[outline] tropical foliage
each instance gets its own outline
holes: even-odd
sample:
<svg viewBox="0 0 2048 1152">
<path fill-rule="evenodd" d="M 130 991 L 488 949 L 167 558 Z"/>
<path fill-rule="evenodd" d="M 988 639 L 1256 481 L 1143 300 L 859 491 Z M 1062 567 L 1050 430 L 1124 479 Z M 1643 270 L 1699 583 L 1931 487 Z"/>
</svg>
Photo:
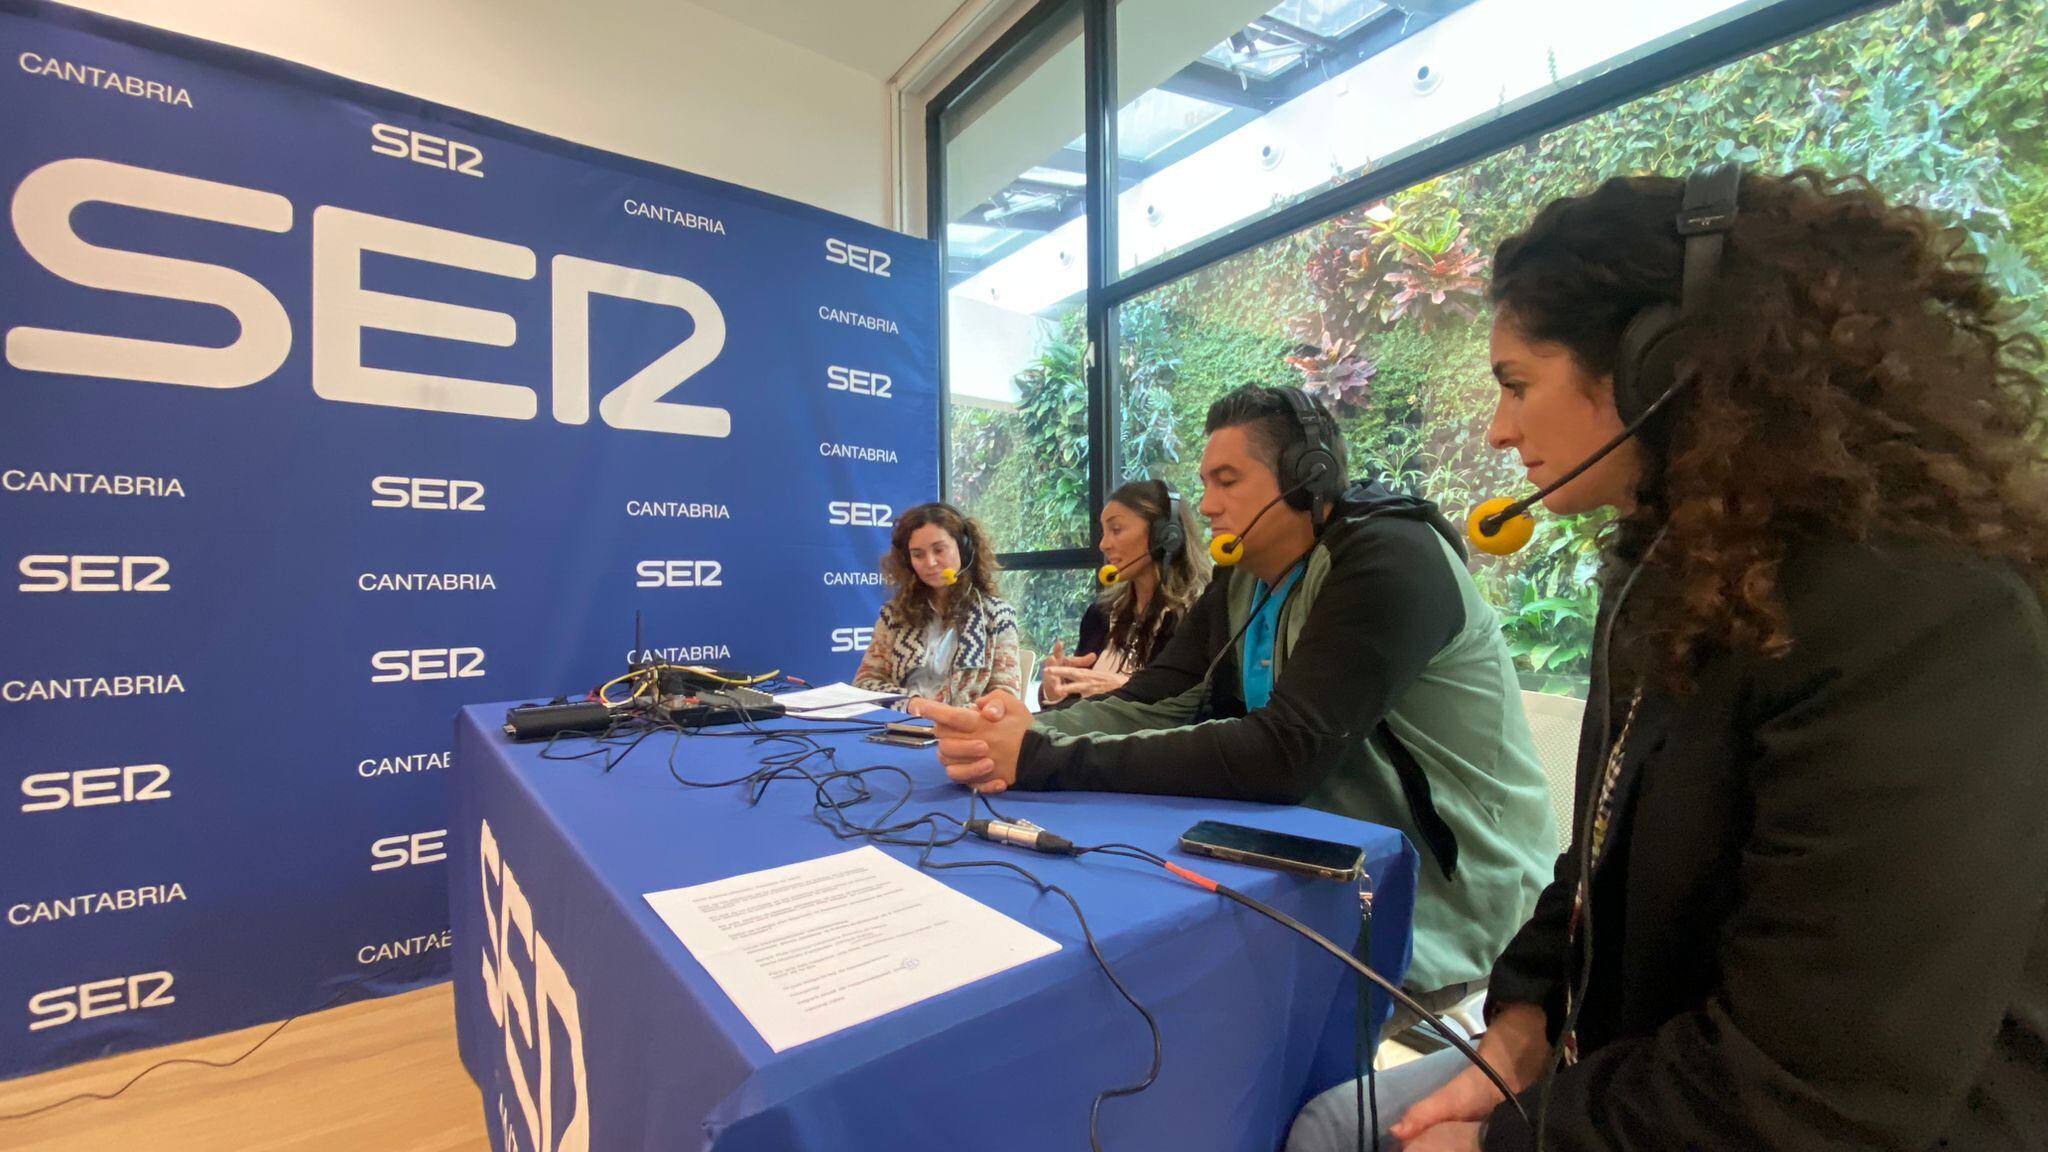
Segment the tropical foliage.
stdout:
<svg viewBox="0 0 2048 1152">
<path fill-rule="evenodd" d="M 1621 172 L 1680 172 L 1731 158 L 1770 172 L 1812 166 L 1834 175 L 1863 175 L 1886 193 L 1927 207 L 1955 228 L 2016 306 L 2014 325 L 2048 335 L 2048 54 L 2048 0 L 2004 0 L 1983 4 L 1903 0 L 1521 145 L 1197 273 L 1119 310 L 1119 475 L 1165 475 L 1195 500 L 1195 459 L 1207 405 L 1238 383 L 1299 383 L 1322 397 L 1340 418 L 1358 471 L 1433 498 L 1455 519 L 1479 497 L 1516 490 L 1520 474 L 1483 440 L 1495 393 L 1486 356 L 1488 254 L 1547 201 Z M 1017 376 L 1017 411 L 957 410 L 953 435 L 954 493 L 987 520 L 1006 550 L 1086 546 L 1086 396 L 1081 319 L 1077 308 L 1048 324 L 1038 359 Z M 1533 545 L 1512 559 L 1473 561 L 1529 687 L 1568 691 L 1585 676 L 1595 613 L 1596 519 L 1544 520 Z M 1034 573 L 1017 582 L 1027 635 L 1042 648 L 1070 630 L 1091 589 L 1073 573 Z"/>
</svg>

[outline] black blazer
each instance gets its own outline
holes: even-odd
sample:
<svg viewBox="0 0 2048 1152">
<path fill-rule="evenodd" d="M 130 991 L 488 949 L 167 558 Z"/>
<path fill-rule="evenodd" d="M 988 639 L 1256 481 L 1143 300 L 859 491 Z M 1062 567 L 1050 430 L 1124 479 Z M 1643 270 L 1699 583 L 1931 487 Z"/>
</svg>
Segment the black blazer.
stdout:
<svg viewBox="0 0 2048 1152">
<path fill-rule="evenodd" d="M 1547 1145 L 1558 1152 L 1666 1149 L 2048 1149 L 2048 706 L 2048 629 L 2039 599 L 2016 574 L 1946 547 L 1893 540 L 1878 546 L 1809 541 L 1789 554 L 1779 577 L 1795 646 L 1781 659 L 1734 655 L 1710 662 L 1690 696 L 1646 695 L 1625 748 L 1609 856 L 1594 878 L 1593 979 L 1579 1025 L 1583 1058 L 1556 1078 Z M 1490 1003 L 1536 1002 L 1559 1028 L 1567 980 L 1566 926 L 1576 874 L 1576 844 L 1492 974 Z M 1533 1148 L 1532 1132 L 1505 1106 L 1491 1114 L 1484 1144 L 1488 1152 Z M 1589 705 L 1578 766 L 1580 812 L 1597 777 L 1599 707 Z M 1615 692 L 1615 727 L 1631 693 Z"/>
</svg>

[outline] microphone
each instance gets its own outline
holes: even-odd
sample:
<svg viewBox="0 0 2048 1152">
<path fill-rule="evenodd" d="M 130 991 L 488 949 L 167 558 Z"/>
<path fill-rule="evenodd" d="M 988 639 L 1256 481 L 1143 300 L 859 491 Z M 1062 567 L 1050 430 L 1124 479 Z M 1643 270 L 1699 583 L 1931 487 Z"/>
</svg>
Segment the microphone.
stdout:
<svg viewBox="0 0 2048 1152">
<path fill-rule="evenodd" d="M 957 569 L 949 567 L 942 570 L 941 574 L 945 584 L 949 586 L 957 585 L 959 578 L 959 573 Z"/>
<path fill-rule="evenodd" d="M 1526 514 L 1529 507 L 1549 492 L 1548 488 L 1523 501 L 1512 501 L 1506 497 L 1497 497 L 1486 501 L 1474 508 L 1468 517 L 1467 532 L 1469 541 L 1481 551 L 1496 556 L 1511 555 L 1527 545 L 1533 537 L 1534 520 Z"/>
<path fill-rule="evenodd" d="M 1268 511 L 1288 497 L 1310 486 L 1322 474 L 1323 466 L 1317 465 L 1317 471 L 1308 478 L 1285 490 L 1264 505 L 1240 534 L 1220 533 L 1213 536 L 1209 546 L 1210 556 L 1217 565 L 1227 567 L 1237 565 L 1243 558 L 1243 540 L 1252 530 Z"/>
<path fill-rule="evenodd" d="M 1061 855 L 1072 854 L 1073 843 L 1028 823 L 981 819 L 971 819 L 966 824 L 968 831 L 984 839 L 1014 845 L 1049 854 Z"/>
<path fill-rule="evenodd" d="M 1474 509 L 1468 518 L 1468 539 L 1479 550 L 1497 556 L 1510 555 L 1528 544 L 1534 532 L 1534 521 L 1527 514 L 1535 505 L 1572 482 L 1630 439 L 1673 398 L 1687 381 L 1681 380 L 1659 395 L 1645 410 L 1602 446 L 1559 478 L 1527 497 L 1513 502 L 1502 496 L 1486 501 Z"/>
<path fill-rule="evenodd" d="M 1098 582 L 1103 586 L 1112 586 L 1125 580 L 1144 563 L 1152 562 L 1152 557 L 1149 552 L 1123 569 L 1111 564 L 1106 564 L 1097 571 Z"/>
</svg>

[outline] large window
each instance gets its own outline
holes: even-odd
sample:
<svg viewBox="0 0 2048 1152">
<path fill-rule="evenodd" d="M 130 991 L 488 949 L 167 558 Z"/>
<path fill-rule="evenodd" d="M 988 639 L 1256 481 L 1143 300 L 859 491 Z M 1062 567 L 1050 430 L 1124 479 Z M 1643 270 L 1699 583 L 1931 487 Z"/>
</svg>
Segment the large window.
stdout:
<svg viewBox="0 0 2048 1152">
<path fill-rule="evenodd" d="M 1046 328 L 1032 370 L 1013 375 L 1019 412 L 1098 407 L 1108 449 L 1099 484 L 1145 474 L 1170 477 L 1193 501 L 1203 413 L 1216 395 L 1247 381 L 1306 385 L 1338 413 L 1358 472 L 1435 499 L 1456 521 L 1477 498 L 1524 490 L 1519 471 L 1483 444 L 1495 391 L 1486 360 L 1489 254 L 1547 201 L 1621 172 L 1680 172 L 1732 158 L 1771 172 L 1811 165 L 1832 174 L 1860 174 L 1958 224 L 1999 285 L 2023 308 L 2014 323 L 2048 335 L 2048 134 L 2039 95 L 2048 81 L 2048 0 L 1967 5 L 1917 0 L 1882 5 L 1798 3 L 1391 3 L 1295 0 L 1247 18 L 1222 4 L 1124 0 L 1116 8 L 1115 76 L 1140 94 L 1117 105 L 1114 196 L 1097 198 L 1114 219 L 1094 231 L 1119 252 L 1074 316 Z M 1580 693 L 1590 650 L 1598 520 L 1542 517 L 1534 545 L 1510 559 L 1475 559 L 1473 573 L 1499 614 L 1527 688 Z M 1356 124 L 1333 110 L 1281 124 L 1331 83 L 1349 83 L 1342 99 L 1367 98 L 1407 142 L 1353 164 Z M 1266 132 L 1284 158 L 1246 153 L 1191 185 L 1166 179 L 1248 132 Z M 1497 106 L 1477 117 L 1418 112 L 1480 74 L 1497 86 Z M 1316 150 L 1323 188 L 1308 195 L 1269 182 L 1306 148 Z M 1003 469 L 968 466 L 960 439 L 978 417 L 955 408 L 953 486 L 958 493 Z M 1575 39 L 1570 61 L 1543 45 L 1625 11 L 1636 32 Z M 1415 73 L 1408 94 L 1370 86 L 1416 59 L 1429 60 L 1437 88 Z M 1034 575 L 1035 613 L 1046 620 L 1078 601 L 1051 602 L 1057 581 Z M 1545 84 L 1515 87 L 1532 54 L 1544 60 Z M 1089 371 L 1089 318 L 1099 312 L 1100 370 Z M 1243 199 L 1233 181 L 1266 182 L 1261 203 Z M 1054 382 L 1053 364 L 1077 366 L 1081 383 Z M 1241 27 L 1219 41 L 1211 25 L 1230 18 Z M 1186 99 L 1230 106 L 1215 117 Z"/>
<path fill-rule="evenodd" d="M 1136 269 L 1345 183 L 1671 44 L 1710 31 L 1759 6 L 1754 0 L 1457 0 L 1285 0 L 1117 0 L 1116 43 L 1119 269 Z"/>
<path fill-rule="evenodd" d="M 950 497 L 987 526 L 1003 553 L 1085 548 L 1089 538 L 1087 380 L 1075 338 L 1082 322 L 1087 176 L 1081 155 L 1068 143 L 1083 136 L 1083 72 L 1080 4 L 1058 5 L 972 89 L 938 113 L 933 125 L 943 143 L 942 202 L 947 328 L 945 371 L 951 417 L 949 464 Z"/>
</svg>

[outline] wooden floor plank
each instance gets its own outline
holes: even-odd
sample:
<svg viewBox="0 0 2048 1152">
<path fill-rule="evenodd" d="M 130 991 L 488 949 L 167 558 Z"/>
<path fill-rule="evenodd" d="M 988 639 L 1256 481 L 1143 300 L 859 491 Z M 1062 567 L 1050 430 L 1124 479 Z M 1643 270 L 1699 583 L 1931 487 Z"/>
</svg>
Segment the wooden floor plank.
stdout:
<svg viewBox="0 0 2048 1152">
<path fill-rule="evenodd" d="M 82 1101 L 26 1120 L 0 1121 L 0 1147 L 16 1152 L 322 1152 L 485 1152 L 488 1148 L 481 1099 L 457 1057 L 451 983 L 329 1010 L 297 1020 L 242 1064 L 226 1070 L 185 1065 L 157 1070 L 113 1101 Z M 0 1084 L 0 1114 L 15 1114 L 86 1091 L 111 1092 L 142 1069 L 174 1057 L 232 1060 L 276 1025 L 268 1024 L 234 1033 L 121 1055 Z"/>
</svg>

